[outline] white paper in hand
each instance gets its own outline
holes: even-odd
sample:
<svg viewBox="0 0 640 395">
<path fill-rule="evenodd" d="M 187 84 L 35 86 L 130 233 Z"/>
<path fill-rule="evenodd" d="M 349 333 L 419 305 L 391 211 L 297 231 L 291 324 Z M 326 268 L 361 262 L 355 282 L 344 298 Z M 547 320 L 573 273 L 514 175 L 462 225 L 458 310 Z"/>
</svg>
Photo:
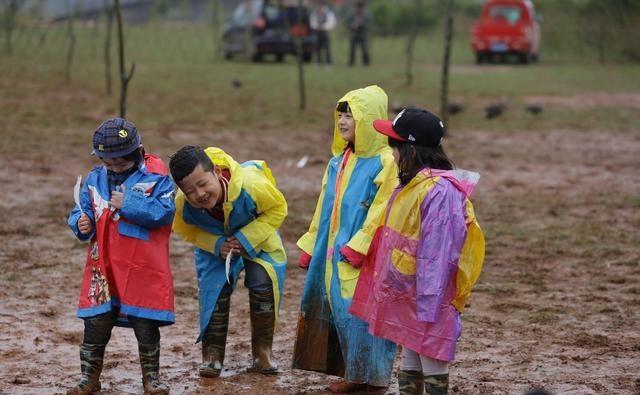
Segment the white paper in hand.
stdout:
<svg viewBox="0 0 640 395">
<path fill-rule="evenodd" d="M 229 284 L 231 284 L 229 276 L 230 272 L 231 261 L 232 257 L 232 251 L 229 251 L 226 257 L 225 262 L 225 269 L 226 279 Z"/>
<path fill-rule="evenodd" d="M 77 177 L 77 179 L 76 183 L 74 187 L 74 198 L 75 202 L 81 213 L 82 214 L 84 214 L 80 203 L 80 190 L 82 183 L 82 177 L 81 175 Z"/>
</svg>

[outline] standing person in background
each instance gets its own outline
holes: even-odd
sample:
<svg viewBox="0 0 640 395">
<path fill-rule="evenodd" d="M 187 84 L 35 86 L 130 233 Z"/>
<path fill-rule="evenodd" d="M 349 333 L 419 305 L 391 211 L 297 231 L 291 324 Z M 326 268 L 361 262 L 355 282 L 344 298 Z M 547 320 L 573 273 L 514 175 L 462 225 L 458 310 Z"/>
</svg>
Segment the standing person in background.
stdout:
<svg viewBox="0 0 640 395">
<path fill-rule="evenodd" d="M 316 36 L 316 46 L 317 64 L 323 64 L 322 54 L 325 53 L 325 61 L 327 65 L 331 65 L 332 61 L 329 32 L 336 26 L 336 18 L 334 13 L 327 5 L 325 0 L 320 0 L 313 11 L 310 16 L 310 25 Z"/>
<path fill-rule="evenodd" d="M 364 1 L 360 0 L 356 2 L 356 3 L 354 12 L 348 17 L 348 27 L 350 34 L 350 58 L 349 65 L 354 67 L 355 61 L 355 53 L 357 44 L 361 47 L 362 55 L 362 61 L 363 65 L 368 66 L 370 62 L 368 47 L 368 26 L 370 22 L 370 16 L 367 10 L 366 10 Z"/>
</svg>

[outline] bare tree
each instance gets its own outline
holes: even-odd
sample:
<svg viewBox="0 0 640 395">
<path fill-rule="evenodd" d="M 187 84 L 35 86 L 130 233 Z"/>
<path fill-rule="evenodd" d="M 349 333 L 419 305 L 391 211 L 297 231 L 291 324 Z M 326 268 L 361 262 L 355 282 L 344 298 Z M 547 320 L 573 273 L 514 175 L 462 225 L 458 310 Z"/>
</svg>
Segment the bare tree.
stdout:
<svg viewBox="0 0 640 395">
<path fill-rule="evenodd" d="M 112 85 L 111 62 L 111 41 L 113 20 L 113 16 L 114 12 L 113 5 L 109 0 L 103 0 L 103 4 L 106 17 L 106 33 L 104 47 L 105 76 L 107 96 L 112 96 Z"/>
<path fill-rule="evenodd" d="M 297 59 L 299 94 L 299 107 L 302 112 L 306 109 L 306 91 L 304 75 L 304 56 L 301 36 L 297 36 L 296 42 L 297 52 Z M 298 23 L 302 23 L 303 19 L 303 0 L 298 0 Z"/>
<path fill-rule="evenodd" d="M 213 30 L 214 56 L 219 59 L 223 53 L 222 41 L 223 31 L 222 31 L 224 23 L 223 22 L 223 14 L 224 4 L 219 0 L 212 0 L 212 20 Z"/>
<path fill-rule="evenodd" d="M 8 55 L 12 55 L 12 34 L 15 27 L 15 17 L 17 13 L 19 6 L 19 0 L 10 0 L 7 5 L 4 16 L 5 18 L 5 49 Z"/>
<path fill-rule="evenodd" d="M 448 91 L 451 47 L 453 35 L 453 12 L 454 0 L 446 0 L 446 13 L 445 36 L 444 56 L 442 64 L 441 87 L 441 105 L 440 112 L 443 122 L 447 127 L 449 118 L 448 107 Z"/>
<path fill-rule="evenodd" d="M 120 117 L 125 118 L 126 114 L 126 97 L 128 84 L 132 77 L 135 71 L 135 63 L 133 63 L 129 73 L 127 74 L 125 70 L 124 47 L 124 42 L 122 20 L 120 5 L 120 0 L 114 0 L 114 5 L 118 30 L 119 59 L 120 79 L 121 83 L 120 102 Z"/>
<path fill-rule="evenodd" d="M 70 0 L 66 1 L 68 15 L 67 16 L 67 35 L 69 40 L 67 54 L 65 70 L 65 76 L 67 83 L 71 82 L 71 70 L 73 59 L 75 49 L 76 37 L 73 24 L 75 14 L 75 10 L 72 6 Z"/>
<path fill-rule="evenodd" d="M 415 42 L 419 31 L 420 18 L 420 14 L 422 10 L 422 0 L 415 0 L 415 11 L 413 14 L 414 18 L 413 21 L 413 25 L 411 29 L 407 40 L 406 53 L 406 62 L 405 67 L 406 83 L 405 81 L 406 86 L 412 85 L 413 81 L 413 59 Z"/>
</svg>

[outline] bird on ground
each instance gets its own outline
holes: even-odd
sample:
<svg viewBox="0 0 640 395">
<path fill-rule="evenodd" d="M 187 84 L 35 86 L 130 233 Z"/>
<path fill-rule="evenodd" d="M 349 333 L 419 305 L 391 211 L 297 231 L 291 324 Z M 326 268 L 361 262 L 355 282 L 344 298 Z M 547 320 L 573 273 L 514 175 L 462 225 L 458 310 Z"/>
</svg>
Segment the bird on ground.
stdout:
<svg viewBox="0 0 640 395">
<path fill-rule="evenodd" d="M 525 107 L 525 111 L 526 111 L 535 115 L 536 115 L 540 114 L 543 110 L 543 107 L 539 105 L 535 104 L 531 104 L 526 106 Z"/>
<path fill-rule="evenodd" d="M 448 104 L 448 113 L 452 115 L 463 112 L 464 110 L 464 105 L 460 103 L 454 102 L 452 102 Z"/>
<path fill-rule="evenodd" d="M 485 118 L 488 119 L 492 119 L 497 117 L 501 115 L 506 111 L 507 107 L 505 102 L 499 102 L 501 103 L 496 103 L 489 105 L 485 108 Z"/>
</svg>

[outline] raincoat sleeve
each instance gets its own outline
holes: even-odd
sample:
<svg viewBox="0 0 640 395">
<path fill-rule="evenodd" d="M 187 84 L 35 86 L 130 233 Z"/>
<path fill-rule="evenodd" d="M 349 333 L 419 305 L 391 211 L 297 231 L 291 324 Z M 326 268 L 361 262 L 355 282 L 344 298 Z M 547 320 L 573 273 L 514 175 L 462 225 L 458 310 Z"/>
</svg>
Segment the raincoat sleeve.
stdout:
<svg viewBox="0 0 640 395">
<path fill-rule="evenodd" d="M 260 244 L 276 233 L 284 221 L 287 215 L 287 204 L 283 194 L 277 188 L 275 184 L 266 177 L 262 176 L 251 177 L 250 182 L 246 183 L 244 187 L 256 204 L 256 218 L 252 221 L 237 231 L 234 236 L 241 243 L 247 254 L 251 258 L 255 258 L 260 251 Z"/>
<path fill-rule="evenodd" d="M 397 168 L 391 154 L 381 156 L 382 163 L 383 167 L 376 177 L 374 181 L 378 189 L 369 209 L 365 220 L 361 229 L 357 231 L 345 246 L 365 257 L 368 254 L 369 248 L 374 235 L 382 220 L 390 197 L 397 184 Z"/>
<path fill-rule="evenodd" d="M 310 256 L 312 257 L 315 246 L 318 230 L 319 222 L 322 212 L 327 182 L 329 166 L 327 166 L 323 177 L 321 190 L 312 220 L 308 230 L 297 242 L 297 246 L 303 251 Z"/>
<path fill-rule="evenodd" d="M 434 323 L 438 320 L 445 291 L 450 280 L 450 276 L 455 275 L 458 261 L 466 235 L 466 226 L 464 200 L 450 182 L 437 183 L 429 192 L 421 205 L 421 223 L 416 262 L 417 320 Z"/>
<path fill-rule="evenodd" d="M 173 222 L 173 231 L 186 241 L 193 244 L 197 247 L 203 250 L 218 256 L 220 255 L 220 248 L 226 237 L 213 234 L 206 231 L 195 225 L 186 223 L 183 217 L 185 198 L 182 192 L 178 191 L 176 194 L 175 203 L 175 216 Z"/>
<path fill-rule="evenodd" d="M 80 193 L 80 203 L 82 210 L 82 212 L 76 204 L 68 217 L 68 225 L 79 240 L 84 241 L 90 240 L 95 235 L 95 218 L 88 187 L 88 181 L 92 175 L 90 173 L 86 179 L 87 181 L 82 186 Z M 80 232 L 78 228 L 78 221 L 83 213 L 87 215 L 93 224 L 93 231 L 85 235 Z"/>
<path fill-rule="evenodd" d="M 151 194 L 147 194 L 142 191 L 135 191 L 130 189 L 124 191 L 124 196 L 120 213 L 124 218 L 144 227 L 150 229 L 160 228 L 171 223 L 173 219 L 175 208 L 173 196 L 175 187 L 169 176 L 162 176 L 157 182 L 153 188 Z"/>
</svg>

